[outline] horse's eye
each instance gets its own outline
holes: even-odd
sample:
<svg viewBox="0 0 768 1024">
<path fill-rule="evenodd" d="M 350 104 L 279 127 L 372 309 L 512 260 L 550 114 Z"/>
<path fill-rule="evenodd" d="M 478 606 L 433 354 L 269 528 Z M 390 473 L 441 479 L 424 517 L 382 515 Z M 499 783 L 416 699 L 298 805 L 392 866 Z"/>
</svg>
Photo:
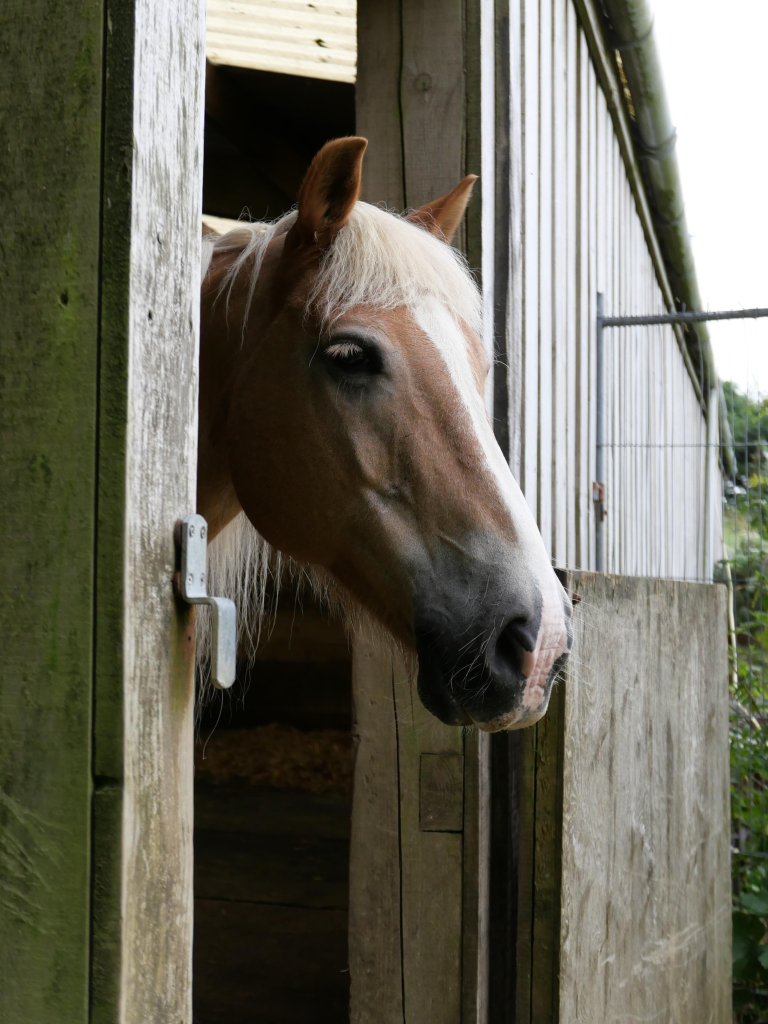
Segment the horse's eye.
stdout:
<svg viewBox="0 0 768 1024">
<path fill-rule="evenodd" d="M 334 368 L 348 373 L 375 372 L 379 367 L 379 362 L 370 347 L 352 339 L 344 338 L 331 342 L 324 350 L 324 355 Z"/>
</svg>

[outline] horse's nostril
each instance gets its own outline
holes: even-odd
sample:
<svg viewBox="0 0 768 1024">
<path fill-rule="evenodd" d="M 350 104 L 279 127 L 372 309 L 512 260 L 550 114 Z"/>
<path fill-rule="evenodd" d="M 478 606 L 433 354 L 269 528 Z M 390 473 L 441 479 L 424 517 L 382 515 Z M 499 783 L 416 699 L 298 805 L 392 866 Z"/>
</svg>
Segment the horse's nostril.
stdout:
<svg viewBox="0 0 768 1024">
<path fill-rule="evenodd" d="M 509 652 L 515 652 L 516 646 L 532 654 L 536 645 L 540 622 L 540 615 L 533 618 L 526 616 L 518 616 L 508 621 L 499 634 L 497 648 L 500 654 L 509 656 Z"/>
</svg>

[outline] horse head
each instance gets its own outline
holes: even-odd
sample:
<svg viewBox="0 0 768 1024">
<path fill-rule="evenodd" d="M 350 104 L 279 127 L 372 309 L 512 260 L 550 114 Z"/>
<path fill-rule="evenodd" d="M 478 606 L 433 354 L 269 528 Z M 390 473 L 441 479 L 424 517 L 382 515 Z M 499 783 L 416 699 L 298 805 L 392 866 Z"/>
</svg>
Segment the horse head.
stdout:
<svg viewBox="0 0 768 1024">
<path fill-rule="evenodd" d="M 468 176 L 447 195 L 403 218 L 358 201 L 365 139 L 347 138 L 328 143 L 315 157 L 300 188 L 297 210 L 270 226 L 245 227 L 214 241 L 202 293 L 199 510 L 209 521 L 212 538 L 242 510 L 267 543 L 299 563 L 324 570 L 418 657 L 418 690 L 423 704 L 445 724 L 476 724 L 489 731 L 528 726 L 546 712 L 552 681 L 570 651 L 570 604 L 552 568 L 536 523 L 495 439 L 483 397 L 490 363 L 480 336 L 480 296 L 463 259 L 449 242 L 464 214 L 475 178 Z"/>
</svg>

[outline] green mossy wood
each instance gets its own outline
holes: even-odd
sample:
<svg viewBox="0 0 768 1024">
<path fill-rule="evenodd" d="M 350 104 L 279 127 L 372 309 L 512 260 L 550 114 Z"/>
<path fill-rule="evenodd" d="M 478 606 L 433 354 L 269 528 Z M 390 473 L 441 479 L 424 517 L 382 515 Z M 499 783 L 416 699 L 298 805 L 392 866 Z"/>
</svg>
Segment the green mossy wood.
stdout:
<svg viewBox="0 0 768 1024">
<path fill-rule="evenodd" d="M 0 309 L 0 478 L 5 530 L 0 587 L 0 1020 L 9 1024 L 190 1023 L 191 1015 L 192 651 L 190 613 L 172 597 L 174 520 L 194 509 L 202 123 L 203 5 L 194 0 L 171 6 L 143 0 L 121 5 L 30 0 L 6 4 L 0 12 Z"/>
<path fill-rule="evenodd" d="M 3 554 L 0 569 L 0 1020 L 11 1022 L 83 1021 L 88 1001 L 92 688 L 101 162 L 102 3 L 56 4 L 30 1 L 4 5 L 0 18 L 0 207 L 4 213 L 0 246 L 0 391 L 0 493 L 3 497 Z"/>
</svg>

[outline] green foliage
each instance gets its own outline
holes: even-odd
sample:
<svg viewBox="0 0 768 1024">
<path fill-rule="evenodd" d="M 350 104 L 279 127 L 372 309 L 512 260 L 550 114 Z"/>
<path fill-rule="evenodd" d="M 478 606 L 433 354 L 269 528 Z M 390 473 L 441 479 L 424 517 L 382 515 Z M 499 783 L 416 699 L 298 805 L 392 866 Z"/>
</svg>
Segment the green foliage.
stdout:
<svg viewBox="0 0 768 1024">
<path fill-rule="evenodd" d="M 768 435 L 768 399 L 753 401 L 728 382 L 723 386 L 732 429 L 737 474 L 727 491 L 724 522 L 727 552 L 733 586 L 736 647 L 732 652 L 730 743 L 731 759 L 731 802 L 734 900 L 733 935 L 734 1010 L 739 1024 L 768 1024 L 768 672 Z"/>
<path fill-rule="evenodd" d="M 768 931 L 766 924 L 768 913 L 768 890 L 742 894 L 740 909 L 733 912 L 733 960 L 734 1006 L 738 1020 L 744 1024 L 762 1024 L 764 1007 L 768 1004 L 768 999 L 765 995 L 768 985 Z"/>
<path fill-rule="evenodd" d="M 737 465 L 736 476 L 745 479 L 762 470 L 768 477 L 768 469 L 765 464 L 766 450 L 765 444 L 768 440 L 768 397 L 762 397 L 756 400 L 748 397 L 737 387 L 728 381 L 722 384 Z"/>
</svg>

